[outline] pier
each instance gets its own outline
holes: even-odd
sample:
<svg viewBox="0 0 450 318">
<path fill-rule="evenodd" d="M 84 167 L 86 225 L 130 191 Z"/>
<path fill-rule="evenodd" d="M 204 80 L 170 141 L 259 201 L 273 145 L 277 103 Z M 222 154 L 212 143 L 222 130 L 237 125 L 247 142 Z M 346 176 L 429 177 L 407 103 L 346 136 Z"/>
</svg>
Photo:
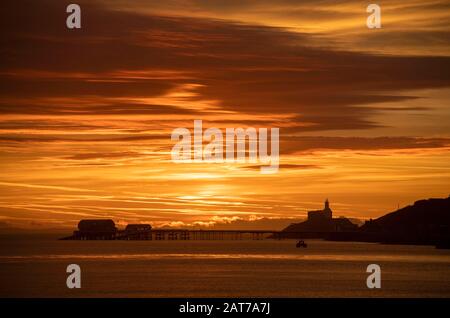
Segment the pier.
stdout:
<svg viewBox="0 0 450 318">
<path fill-rule="evenodd" d="M 243 230 L 187 229 L 152 228 L 150 224 L 128 224 L 124 230 L 117 229 L 113 220 L 107 219 L 101 219 L 99 220 L 81 220 L 78 225 L 78 230 L 75 230 L 71 236 L 61 238 L 61 240 L 154 240 L 158 241 L 165 240 L 179 240 L 183 241 L 188 240 L 252 240 L 275 239 L 288 239 L 309 238 L 317 236 L 320 233 L 279 231 L 267 230 Z"/>
<path fill-rule="evenodd" d="M 63 240 L 154 240 L 158 241 L 165 240 L 261 240 L 270 238 L 271 239 L 282 239 L 293 238 L 300 233 L 294 233 L 278 231 L 262 230 L 197 230 L 175 229 L 153 229 L 148 231 L 122 231 L 118 230 L 115 234 L 93 233 L 85 234 L 79 231 L 75 231 L 73 235 L 60 239 Z"/>
</svg>

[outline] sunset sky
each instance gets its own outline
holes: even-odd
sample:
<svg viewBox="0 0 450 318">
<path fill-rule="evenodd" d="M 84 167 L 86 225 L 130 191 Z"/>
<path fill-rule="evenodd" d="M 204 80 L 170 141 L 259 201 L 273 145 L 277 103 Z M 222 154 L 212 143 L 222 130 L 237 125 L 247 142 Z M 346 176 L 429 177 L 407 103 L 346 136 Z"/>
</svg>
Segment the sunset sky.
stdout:
<svg viewBox="0 0 450 318">
<path fill-rule="evenodd" d="M 450 191 L 450 1 L 378 1 L 382 11 L 382 29 L 367 29 L 366 1 L 230 0 L 175 0 L 155 1 L 133 0 L 76 1 L 81 7 L 82 29 L 66 28 L 66 7 L 70 1 L 1 1 L 0 124 L 0 227 L 27 228 L 74 227 L 81 218 L 113 218 L 121 227 L 127 223 L 149 222 L 156 226 L 214 225 L 235 220 L 303 218 L 308 210 L 320 208 L 328 197 L 335 215 L 366 219 L 377 217 L 422 198 L 448 197 Z M 174 128 L 183 127 L 193 130 L 193 120 L 203 120 L 204 127 L 276 127 L 280 128 L 280 170 L 277 174 L 263 175 L 256 164 L 216 163 L 175 164 L 171 160 L 171 133 Z"/>
</svg>

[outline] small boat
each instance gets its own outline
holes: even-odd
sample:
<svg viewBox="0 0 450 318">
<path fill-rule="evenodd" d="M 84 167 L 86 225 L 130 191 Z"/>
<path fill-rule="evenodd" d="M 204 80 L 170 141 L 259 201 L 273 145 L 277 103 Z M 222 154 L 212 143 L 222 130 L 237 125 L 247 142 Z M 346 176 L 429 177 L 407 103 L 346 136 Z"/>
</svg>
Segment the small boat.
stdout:
<svg viewBox="0 0 450 318">
<path fill-rule="evenodd" d="M 306 248 L 307 246 L 307 244 L 302 240 L 301 240 L 297 242 L 296 247 L 299 248 L 301 247 Z"/>
</svg>

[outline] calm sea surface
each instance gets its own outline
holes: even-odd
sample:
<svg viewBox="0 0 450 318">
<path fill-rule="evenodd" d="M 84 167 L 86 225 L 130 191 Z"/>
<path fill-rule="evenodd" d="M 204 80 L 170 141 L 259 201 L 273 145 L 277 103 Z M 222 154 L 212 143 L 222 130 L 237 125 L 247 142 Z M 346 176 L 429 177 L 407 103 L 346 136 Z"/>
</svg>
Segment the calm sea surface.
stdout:
<svg viewBox="0 0 450 318">
<path fill-rule="evenodd" d="M 53 237 L 43 238 L 29 237 L 22 238 L 0 237 L 0 297 L 7 297 L 450 297 L 450 250 L 438 250 L 432 247 L 418 246 L 384 245 L 365 243 L 329 242 L 317 240 L 308 240 L 308 249 L 297 249 L 293 240 L 231 241 L 57 241 Z M 380 264 L 382 272 L 382 285 L 380 290 L 369 290 L 366 286 L 366 266 L 371 263 Z M 66 266 L 72 263 L 80 265 L 82 288 L 70 290 L 66 286 Z"/>
</svg>

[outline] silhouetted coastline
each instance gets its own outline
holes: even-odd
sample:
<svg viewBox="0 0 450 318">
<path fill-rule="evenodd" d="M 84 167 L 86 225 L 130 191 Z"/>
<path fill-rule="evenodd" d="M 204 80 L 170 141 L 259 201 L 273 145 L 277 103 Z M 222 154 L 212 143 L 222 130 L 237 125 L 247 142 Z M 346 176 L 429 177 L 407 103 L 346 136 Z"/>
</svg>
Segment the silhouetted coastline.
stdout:
<svg viewBox="0 0 450 318">
<path fill-rule="evenodd" d="M 346 217 L 333 218 L 333 213 L 327 199 L 322 210 L 309 211 L 307 221 L 292 224 L 281 231 L 253 230 L 198 230 L 176 229 L 152 229 L 151 224 L 130 224 L 123 230 L 119 230 L 112 219 L 86 220 L 81 220 L 72 235 L 60 239 L 65 240 L 180 240 L 198 239 L 203 240 L 244 239 L 244 235 L 251 235 L 252 239 L 260 240 L 264 238 L 279 239 L 323 239 L 333 241 L 344 241 L 367 242 L 390 244 L 433 245 L 439 248 L 450 248 L 450 197 L 443 199 L 430 199 L 417 201 L 412 205 L 400 209 L 373 220 L 369 220 L 359 227 Z"/>
<path fill-rule="evenodd" d="M 291 224 L 282 231 L 285 232 L 290 232 L 289 238 L 296 238 L 294 239 L 302 238 L 327 239 L 331 233 L 352 233 L 358 231 L 358 226 L 345 217 L 333 218 L 333 213 L 330 207 L 330 204 L 327 198 L 324 204 L 324 208 L 320 210 L 309 211 L 307 220 L 303 222 Z"/>
<path fill-rule="evenodd" d="M 308 216 L 308 220 L 304 222 L 290 225 L 283 231 L 296 232 L 300 234 L 294 238 L 309 238 L 312 232 L 320 230 L 320 233 L 315 233 L 314 238 L 321 238 L 333 241 L 343 241 L 370 242 L 388 244 L 434 245 L 438 248 L 450 248 L 450 197 L 443 199 L 430 199 L 417 201 L 412 205 L 402 208 L 373 220 L 366 221 L 365 224 L 358 228 L 341 228 L 333 227 L 335 220 L 325 213 L 327 206 L 321 211 L 311 211 Z M 310 217 L 310 213 L 318 215 Z"/>
</svg>

